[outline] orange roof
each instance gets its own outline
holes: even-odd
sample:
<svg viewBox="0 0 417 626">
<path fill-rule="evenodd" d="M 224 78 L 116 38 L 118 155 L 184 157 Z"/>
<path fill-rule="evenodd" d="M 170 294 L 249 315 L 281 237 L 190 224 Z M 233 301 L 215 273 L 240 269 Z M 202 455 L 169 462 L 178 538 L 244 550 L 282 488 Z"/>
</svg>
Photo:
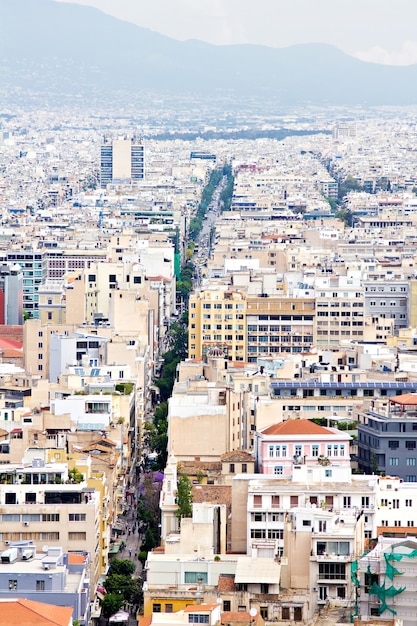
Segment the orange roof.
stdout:
<svg viewBox="0 0 417 626">
<path fill-rule="evenodd" d="M 413 406 L 417 406 L 417 394 L 415 393 L 408 393 L 389 398 L 390 402 L 395 404 Z"/>
<path fill-rule="evenodd" d="M 73 612 L 73 607 L 64 607 L 23 599 L 14 599 L 0 600 L 0 626 L 68 626 Z"/>
<path fill-rule="evenodd" d="M 291 420 L 291 419 L 271 426 L 261 430 L 261 433 L 267 435 L 311 435 L 330 436 L 334 434 L 332 431 L 315 423 L 305 419 L 301 419 Z"/>
<path fill-rule="evenodd" d="M 68 555 L 68 563 L 71 564 L 84 564 L 86 561 L 86 556 L 74 553 L 69 552 Z"/>
<path fill-rule="evenodd" d="M 249 612 L 245 611 L 224 611 L 221 615 L 221 623 L 224 624 L 232 622 L 252 622 L 253 619 Z"/>
</svg>

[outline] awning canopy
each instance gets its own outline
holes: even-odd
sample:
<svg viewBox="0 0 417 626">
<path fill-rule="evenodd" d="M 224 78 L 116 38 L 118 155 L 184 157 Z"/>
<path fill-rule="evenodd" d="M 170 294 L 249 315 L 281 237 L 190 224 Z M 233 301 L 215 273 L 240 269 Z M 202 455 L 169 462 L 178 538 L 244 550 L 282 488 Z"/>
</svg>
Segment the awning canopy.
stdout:
<svg viewBox="0 0 417 626">
<path fill-rule="evenodd" d="M 129 613 L 128 613 L 124 611 L 119 611 L 113 615 L 109 618 L 109 623 L 122 624 L 127 624 L 129 620 Z"/>
<path fill-rule="evenodd" d="M 262 558 L 242 557 L 244 556 L 238 558 L 235 579 L 235 583 L 252 583 L 279 584 L 280 578 L 280 564 L 274 560 L 267 558 Z"/>
</svg>

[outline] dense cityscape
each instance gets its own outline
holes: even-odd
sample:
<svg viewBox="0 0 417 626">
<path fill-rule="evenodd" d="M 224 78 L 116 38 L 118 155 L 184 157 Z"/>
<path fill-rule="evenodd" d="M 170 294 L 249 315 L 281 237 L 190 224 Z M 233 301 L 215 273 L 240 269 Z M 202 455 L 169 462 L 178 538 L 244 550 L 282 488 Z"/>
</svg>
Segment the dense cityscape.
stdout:
<svg viewBox="0 0 417 626">
<path fill-rule="evenodd" d="M 84 626 L 115 624 L 153 626 L 294 626 L 354 623 L 358 626 L 415 626 L 417 613 L 417 107 L 316 104 L 307 101 L 291 106 L 266 98 L 171 96 L 147 90 L 131 99 L 116 90 L 106 102 L 73 98 L 58 107 L 52 86 L 48 106 L 40 105 L 42 93 L 0 90 L 0 625 L 25 624 Z"/>
</svg>

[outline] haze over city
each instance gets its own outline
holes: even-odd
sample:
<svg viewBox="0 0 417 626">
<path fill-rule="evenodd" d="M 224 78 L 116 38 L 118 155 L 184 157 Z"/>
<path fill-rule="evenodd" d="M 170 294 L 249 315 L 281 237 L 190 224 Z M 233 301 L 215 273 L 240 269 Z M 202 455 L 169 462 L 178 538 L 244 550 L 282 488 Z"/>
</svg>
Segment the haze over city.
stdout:
<svg viewBox="0 0 417 626">
<path fill-rule="evenodd" d="M 417 4 L 411 0 L 398 0 L 395 4 L 390 0 L 338 0 L 259 0 L 255 3 L 251 0 L 155 0 L 151 2 L 139 2 L 131 0 L 70 0 L 70 2 L 92 6 L 116 17 L 156 31 L 179 40 L 196 39 L 220 45 L 249 43 L 274 47 L 283 47 L 303 43 L 328 43 L 362 60 L 384 64 L 405 65 L 417 63 L 417 40 L 415 28 L 417 21 Z"/>
</svg>

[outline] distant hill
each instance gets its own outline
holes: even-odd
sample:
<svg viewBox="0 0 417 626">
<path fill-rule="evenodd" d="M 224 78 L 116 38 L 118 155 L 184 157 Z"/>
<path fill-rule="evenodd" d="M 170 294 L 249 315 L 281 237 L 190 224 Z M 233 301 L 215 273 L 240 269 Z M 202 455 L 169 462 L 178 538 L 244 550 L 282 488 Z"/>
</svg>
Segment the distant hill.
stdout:
<svg viewBox="0 0 417 626">
<path fill-rule="evenodd" d="M 118 90 L 135 93 L 143 89 L 176 94 L 190 93 L 204 97 L 228 93 L 249 99 L 274 98 L 282 105 L 309 103 L 320 105 L 327 104 L 403 105 L 416 103 L 415 91 L 417 65 L 406 67 L 392 67 L 363 62 L 343 53 L 334 47 L 320 44 L 299 45 L 280 49 L 251 45 L 214 46 L 200 41 L 179 42 L 157 33 L 114 18 L 92 8 L 74 4 L 57 3 L 52 0 L 0 0 L 0 89 L 6 88 L 14 93 L 23 89 L 42 95 L 52 93 L 63 98 L 70 94 L 86 95 L 106 91 L 109 95 Z"/>
</svg>

